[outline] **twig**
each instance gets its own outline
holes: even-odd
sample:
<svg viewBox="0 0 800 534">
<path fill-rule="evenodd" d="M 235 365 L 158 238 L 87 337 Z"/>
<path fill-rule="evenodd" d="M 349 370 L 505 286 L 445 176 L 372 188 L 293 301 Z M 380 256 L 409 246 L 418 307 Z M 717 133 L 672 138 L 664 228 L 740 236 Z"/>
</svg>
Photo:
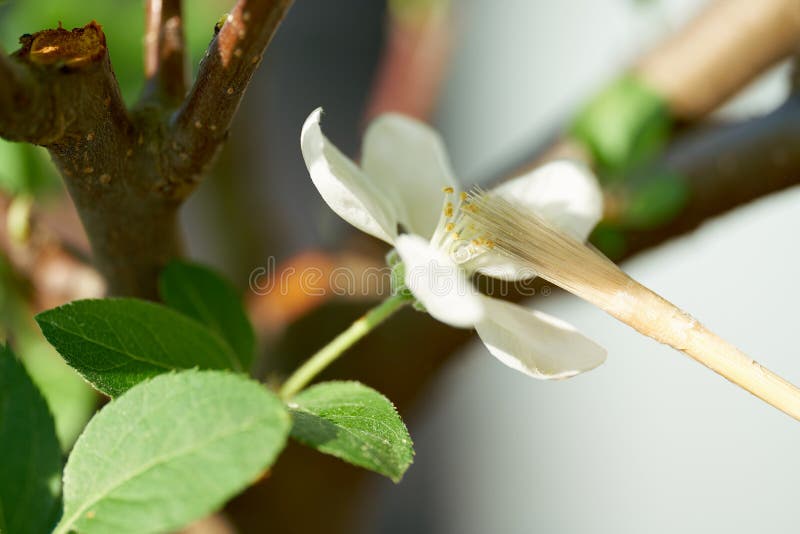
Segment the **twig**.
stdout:
<svg viewBox="0 0 800 534">
<path fill-rule="evenodd" d="M 145 75 L 147 79 L 142 99 L 146 101 L 155 98 L 169 106 L 177 106 L 185 97 L 187 89 L 187 69 L 181 0 L 147 0 L 145 7 L 146 12 L 145 35 Z"/>
<path fill-rule="evenodd" d="M 386 111 L 400 112 L 423 120 L 428 119 L 434 108 L 447 72 L 447 64 L 451 54 L 453 36 L 449 2 L 440 0 L 419 5 L 411 4 L 406 8 L 390 7 L 387 28 L 387 40 L 372 88 L 366 112 L 367 121 Z"/>
<path fill-rule="evenodd" d="M 413 300 L 408 294 L 396 294 L 387 298 L 382 302 L 368 311 L 322 348 L 315 353 L 289 376 L 280 389 L 279 394 L 282 398 L 288 400 L 301 390 L 348 349 L 401 308 Z"/>
<path fill-rule="evenodd" d="M 193 183 L 211 161 L 227 135 L 231 122 L 251 78 L 261 61 L 264 52 L 293 0 L 239 0 L 212 42 L 201 64 L 197 78 L 185 102 L 175 116 L 171 135 L 175 148 L 171 165 L 177 179 Z"/>
</svg>

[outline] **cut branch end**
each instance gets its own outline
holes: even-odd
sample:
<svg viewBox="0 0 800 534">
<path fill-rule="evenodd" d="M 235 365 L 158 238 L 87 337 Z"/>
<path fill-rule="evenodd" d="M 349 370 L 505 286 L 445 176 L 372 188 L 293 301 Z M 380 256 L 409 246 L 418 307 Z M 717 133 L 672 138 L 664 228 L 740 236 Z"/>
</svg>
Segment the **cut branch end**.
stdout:
<svg viewBox="0 0 800 534">
<path fill-rule="evenodd" d="M 81 28 L 76 28 L 70 31 L 62 28 L 43 30 L 31 36 L 24 36 L 21 40 L 23 47 L 18 53 L 20 57 L 27 57 L 31 63 L 42 65 L 51 65 L 56 64 L 69 67 L 79 67 L 99 60 L 106 55 L 106 45 L 105 36 L 100 26 L 95 20 Z"/>
</svg>

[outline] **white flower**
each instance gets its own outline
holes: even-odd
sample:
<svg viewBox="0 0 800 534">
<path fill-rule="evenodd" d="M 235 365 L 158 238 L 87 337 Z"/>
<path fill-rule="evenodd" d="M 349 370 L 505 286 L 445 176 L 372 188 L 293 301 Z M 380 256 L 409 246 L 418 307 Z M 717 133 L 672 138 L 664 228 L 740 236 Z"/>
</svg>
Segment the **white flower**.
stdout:
<svg viewBox="0 0 800 534">
<path fill-rule="evenodd" d="M 387 114 L 378 118 L 369 126 L 363 142 L 361 168 L 345 156 L 323 134 L 320 127 L 321 109 L 317 109 L 306 119 L 301 136 L 302 152 L 312 180 L 327 204 L 341 217 L 357 228 L 394 246 L 405 265 L 405 285 L 434 318 L 455 327 L 474 327 L 490 352 L 506 365 L 536 378 L 566 378 L 600 365 L 605 359 L 605 351 L 568 324 L 545 314 L 480 294 L 470 282 L 470 275 L 477 271 L 506 280 L 519 280 L 536 276 L 531 270 L 492 250 L 492 243 L 481 239 L 479 231 L 465 224 L 459 216 L 460 203 L 465 199 L 455 181 L 442 141 L 436 132 L 420 122 L 398 114 Z M 602 197 L 595 179 L 586 168 L 570 162 L 559 160 L 500 185 L 493 193 L 533 211 L 559 229 L 583 241 L 602 215 Z"/>
</svg>

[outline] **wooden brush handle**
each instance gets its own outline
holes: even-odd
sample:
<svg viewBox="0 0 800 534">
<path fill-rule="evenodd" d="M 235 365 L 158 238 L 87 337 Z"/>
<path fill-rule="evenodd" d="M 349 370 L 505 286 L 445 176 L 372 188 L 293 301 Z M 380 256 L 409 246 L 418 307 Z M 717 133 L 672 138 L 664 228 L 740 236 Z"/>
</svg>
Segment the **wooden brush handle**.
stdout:
<svg viewBox="0 0 800 534">
<path fill-rule="evenodd" d="M 654 292 L 631 279 L 626 292 L 620 293 L 615 303 L 605 311 L 643 334 L 684 353 L 705 366 L 795 419 L 800 420 L 800 389 L 764 367 L 734 346 L 709 330 L 690 315 Z"/>
</svg>

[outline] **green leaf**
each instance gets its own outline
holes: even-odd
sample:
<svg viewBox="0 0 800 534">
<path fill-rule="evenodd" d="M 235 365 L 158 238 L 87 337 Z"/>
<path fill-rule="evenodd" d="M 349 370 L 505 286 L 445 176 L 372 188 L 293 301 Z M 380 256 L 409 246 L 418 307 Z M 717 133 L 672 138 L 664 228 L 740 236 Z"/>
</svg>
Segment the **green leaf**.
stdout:
<svg viewBox="0 0 800 534">
<path fill-rule="evenodd" d="M 214 333 L 195 321 L 164 306 L 136 299 L 97 299 L 78 301 L 38 314 L 36 320 L 45 336 L 67 362 L 97 389 L 111 396 L 117 396 L 141 381 L 167 371 L 197 367 L 204 369 L 239 369 L 238 360 L 228 345 Z"/>
<path fill-rule="evenodd" d="M 48 404 L 55 420 L 56 431 L 63 450 L 69 450 L 93 412 L 98 398 L 94 390 L 60 357 L 52 346 L 47 343 L 32 320 L 33 312 L 28 301 L 24 295 L 24 285 L 15 277 L 15 273 L 0 254 L 0 294 L 5 298 L 0 298 L 0 338 L 14 339 L 17 351 L 25 356 L 23 363 L 26 370 Z"/>
<path fill-rule="evenodd" d="M 54 422 L 45 401 L 30 379 L 23 367 L 7 347 L 0 345 L 0 532 L 7 534 L 32 534 L 50 532 L 60 510 L 59 502 L 61 463 L 61 450 L 56 436 Z"/>
<path fill-rule="evenodd" d="M 672 127 L 671 118 L 664 98 L 633 75 L 627 75 L 613 81 L 611 85 L 597 95 L 576 117 L 571 129 L 571 135 L 585 144 L 592 152 L 594 158 L 602 169 L 601 178 L 609 178 L 608 174 L 621 176 L 619 172 L 644 161 L 656 153 L 666 142 Z"/>
<path fill-rule="evenodd" d="M 386 476 L 398 482 L 412 462 L 413 450 L 411 439 L 403 422 L 391 402 L 380 393 L 358 382 L 324 382 L 306 389 L 294 397 L 289 404 L 294 422 L 291 433 L 293 438 L 322 452 Z"/>
<path fill-rule="evenodd" d="M 162 299 L 168 306 L 189 316 L 204 324 L 221 336 L 234 350 L 243 369 L 249 369 L 252 364 L 255 348 L 255 335 L 242 303 L 241 297 L 235 287 L 211 270 L 202 266 L 179 261 L 174 261 L 167 266 L 161 274 L 159 281 L 159 288 Z"/>
<path fill-rule="evenodd" d="M 64 533 L 74 530 L 83 533 L 131 533 L 172 531 L 219 508 L 230 498 L 252 483 L 269 468 L 285 445 L 290 426 L 290 419 L 282 403 L 260 384 L 243 376 L 225 372 L 191 370 L 161 375 L 136 386 L 104 407 L 90 422 L 76 444 L 65 468 L 64 481 L 64 514 L 55 532 Z"/>
</svg>

